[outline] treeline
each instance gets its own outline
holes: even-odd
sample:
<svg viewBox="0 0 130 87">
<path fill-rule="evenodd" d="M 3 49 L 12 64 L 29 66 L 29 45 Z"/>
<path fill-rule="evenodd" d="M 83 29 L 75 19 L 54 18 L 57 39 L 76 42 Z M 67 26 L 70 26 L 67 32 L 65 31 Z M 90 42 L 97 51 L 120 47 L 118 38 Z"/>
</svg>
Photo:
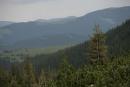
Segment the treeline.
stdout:
<svg viewBox="0 0 130 87">
<path fill-rule="evenodd" d="M 95 65 L 85 65 L 78 69 L 76 69 L 65 60 L 62 63 L 57 73 L 53 73 L 45 72 L 43 69 L 40 74 L 36 74 L 34 71 L 34 69 L 31 63 L 27 63 L 27 61 L 23 67 L 24 68 L 12 68 L 12 71 L 8 72 L 7 72 L 4 70 L 0 69 L 0 87 L 130 87 L 130 56 L 124 56 L 126 57 L 117 58 L 111 61 L 104 65 L 97 64 Z"/>
<path fill-rule="evenodd" d="M 0 69 L 0 86 L 3 87 L 130 87 L 130 56 L 125 56 L 114 58 L 109 58 L 108 56 L 108 52 L 107 52 L 109 47 L 106 44 L 106 39 L 105 35 L 100 29 L 98 25 L 95 27 L 95 31 L 94 33 L 91 37 L 87 46 L 89 46 L 88 50 L 85 55 L 88 60 L 88 62 L 81 67 L 80 68 L 76 68 L 71 64 L 69 63 L 67 59 L 68 59 L 67 55 L 62 56 L 62 62 L 60 62 L 59 69 L 56 71 L 50 72 L 43 69 L 40 69 L 39 72 L 36 72 L 34 67 L 29 58 L 26 59 L 23 63 L 18 66 L 18 63 L 15 67 L 15 64 L 10 71 L 5 71 L 7 70 Z"/>
<path fill-rule="evenodd" d="M 34 69 L 31 63 L 27 63 L 27 61 L 23 67 L 24 68 L 12 68 L 12 71 L 8 72 L 4 71 L 5 70 L 0 70 L 0 86 L 3 87 L 129 87 L 130 85 L 130 56 L 126 56 L 124 57 L 118 58 L 108 62 L 107 64 L 103 65 L 98 64 L 94 65 L 85 65 L 78 69 L 76 69 L 65 60 L 62 63 L 57 73 L 52 75 L 48 73 L 43 70 L 41 71 L 40 75 L 36 75 L 34 71 Z"/>
</svg>

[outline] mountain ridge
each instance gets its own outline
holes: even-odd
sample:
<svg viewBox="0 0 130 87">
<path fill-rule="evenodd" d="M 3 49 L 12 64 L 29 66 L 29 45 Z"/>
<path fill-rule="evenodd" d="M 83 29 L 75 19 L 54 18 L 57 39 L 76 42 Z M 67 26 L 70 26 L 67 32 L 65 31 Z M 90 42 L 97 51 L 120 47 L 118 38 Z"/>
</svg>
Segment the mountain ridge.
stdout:
<svg viewBox="0 0 130 87">
<path fill-rule="evenodd" d="M 44 23 L 40 22 L 40 23 L 35 21 L 18 23 L 15 23 L 8 26 L 2 27 L 0 30 L 2 30 L 1 34 L 0 35 L 0 40 L 4 45 L 6 44 L 8 44 L 4 47 L 7 48 L 13 47 L 11 48 L 20 47 L 18 48 L 27 47 L 29 44 L 32 48 L 34 47 L 33 42 L 27 42 L 30 41 L 38 42 L 39 43 L 34 45 L 37 46 L 39 45 L 37 44 L 41 44 L 45 42 L 48 42 L 48 44 L 52 41 L 50 40 L 55 40 L 57 43 L 57 45 L 64 45 L 64 41 L 62 44 L 58 44 L 65 40 L 63 36 L 69 37 L 72 33 L 73 34 L 72 38 L 77 37 L 77 40 L 70 38 L 67 39 L 67 42 L 74 44 L 78 44 L 88 39 L 89 37 L 87 36 L 91 35 L 92 31 L 93 28 L 95 24 L 100 24 L 104 32 L 105 32 L 114 27 L 121 24 L 121 23 L 130 18 L 130 6 L 128 6 L 126 7 L 115 8 L 113 9 L 111 8 L 97 11 L 90 13 L 81 17 L 72 18 L 72 20 L 68 20 L 67 18 L 67 22 Z M 42 40 L 39 38 L 46 38 L 50 37 L 50 36 L 52 37 L 47 40 L 40 41 Z M 52 38 L 55 37 L 55 35 L 56 35 L 61 38 Z M 22 46 L 18 44 L 16 43 L 21 43 L 22 45 Z M 43 46 L 40 47 L 44 47 L 44 44 Z M 49 45 L 52 46 L 54 45 Z M 7 31 L 4 31 L 5 30 Z M 73 43 L 74 42 L 76 43 Z M 30 44 L 31 43 L 33 44 Z"/>
</svg>

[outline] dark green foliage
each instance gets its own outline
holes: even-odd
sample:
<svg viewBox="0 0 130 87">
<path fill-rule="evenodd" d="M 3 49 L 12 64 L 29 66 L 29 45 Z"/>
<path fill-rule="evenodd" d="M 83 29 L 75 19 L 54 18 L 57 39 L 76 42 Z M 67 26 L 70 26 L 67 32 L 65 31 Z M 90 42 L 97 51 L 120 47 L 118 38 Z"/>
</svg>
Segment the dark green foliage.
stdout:
<svg viewBox="0 0 130 87">
<path fill-rule="evenodd" d="M 122 25 L 115 28 L 111 30 L 106 33 L 107 37 L 106 39 L 107 45 L 109 46 L 108 49 L 109 47 L 108 53 L 109 51 L 109 56 L 112 57 L 123 55 L 127 55 L 130 51 L 130 20 L 127 21 L 122 24 Z"/>
<path fill-rule="evenodd" d="M 91 66 L 86 66 L 80 69 L 75 73 L 77 73 L 75 77 L 78 77 L 73 81 L 76 81 L 77 85 L 73 87 L 91 87 L 93 85 L 95 87 L 129 87 L 130 85 L 128 84 L 129 82 L 129 75 L 130 77 L 129 71 L 129 67 L 128 65 L 130 61 L 130 57 L 122 57 L 120 58 L 114 59 L 113 61 L 108 63 L 105 65 L 99 65 L 93 66 L 89 65 Z"/>
<path fill-rule="evenodd" d="M 22 76 L 23 74 L 19 71 L 21 71 L 18 67 L 18 65 L 17 67 L 14 63 L 14 66 L 13 64 L 11 70 L 9 74 L 10 74 L 10 85 L 9 83 L 10 87 L 21 87 L 22 82 L 23 82 Z"/>
<path fill-rule="evenodd" d="M 60 67 L 59 72 L 57 78 L 57 87 L 74 87 L 73 76 L 74 78 L 73 74 L 74 76 L 74 68 L 68 63 L 66 59 L 64 59 Z"/>
<path fill-rule="evenodd" d="M 38 79 L 38 87 L 56 87 L 56 82 L 52 79 L 53 78 L 49 76 L 42 70 L 39 78 Z"/>
<path fill-rule="evenodd" d="M 10 80 L 9 73 L 4 70 L 0 68 L 0 86 L 3 87 L 8 87 L 9 85 Z"/>
<path fill-rule="evenodd" d="M 39 87 L 47 87 L 47 79 L 45 75 L 45 73 L 42 69 L 41 73 L 40 78 L 39 76 L 38 83 Z"/>
<path fill-rule="evenodd" d="M 27 61 L 26 59 L 24 66 L 23 67 L 23 86 L 26 87 L 35 87 L 36 83 L 36 80 L 34 71 L 33 66 L 30 62 L 28 58 L 27 57 Z"/>
<path fill-rule="evenodd" d="M 115 58 L 112 60 L 103 65 L 99 64 L 93 65 L 86 65 L 75 70 L 73 66 L 69 64 L 67 60 L 64 60 L 61 64 L 57 74 L 53 76 L 48 74 L 50 74 L 51 73 L 46 73 L 43 71 L 42 71 L 40 76 L 38 75 L 36 75 L 37 80 L 35 80 L 32 64 L 30 63 L 24 65 L 24 69 L 22 74 L 21 75 L 23 78 L 23 83 L 19 83 L 20 79 L 18 75 L 10 74 L 4 70 L 1 69 L 0 72 L 0 86 L 3 87 L 129 87 L 130 85 L 130 55 L 126 56 L 122 56 L 117 58 Z M 14 73 L 14 71 L 9 72 L 12 73 Z M 26 69 L 25 67 L 26 65 Z"/>
<path fill-rule="evenodd" d="M 18 79 L 17 81 L 15 77 L 12 77 L 10 82 L 9 87 L 22 87 L 21 84 L 18 83 Z"/>
</svg>

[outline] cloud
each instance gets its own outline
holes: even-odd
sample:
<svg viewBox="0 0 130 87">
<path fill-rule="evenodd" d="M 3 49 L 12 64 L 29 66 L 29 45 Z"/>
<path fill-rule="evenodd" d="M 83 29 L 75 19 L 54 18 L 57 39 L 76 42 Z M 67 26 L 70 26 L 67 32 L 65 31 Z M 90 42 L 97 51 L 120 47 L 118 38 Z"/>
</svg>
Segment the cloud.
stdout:
<svg viewBox="0 0 130 87">
<path fill-rule="evenodd" d="M 27 21 L 39 19 L 48 19 L 61 17 L 72 16 L 81 16 L 93 11 L 97 10 L 111 7 L 115 7 L 130 6 L 130 0 L 0 0 L 0 20 L 11 21 Z"/>
<path fill-rule="evenodd" d="M 51 1 L 55 1 L 53 0 L 0 0 L 0 3 L 3 4 L 27 4 L 39 2 Z"/>
</svg>

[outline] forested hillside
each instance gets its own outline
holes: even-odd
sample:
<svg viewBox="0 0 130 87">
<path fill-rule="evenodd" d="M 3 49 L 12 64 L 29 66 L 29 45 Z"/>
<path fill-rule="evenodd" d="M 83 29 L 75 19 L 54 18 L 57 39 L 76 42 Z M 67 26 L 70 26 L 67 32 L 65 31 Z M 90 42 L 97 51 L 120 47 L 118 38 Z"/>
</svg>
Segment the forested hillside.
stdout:
<svg viewBox="0 0 130 87">
<path fill-rule="evenodd" d="M 115 56 L 126 55 L 130 53 L 130 20 L 129 20 L 125 22 L 120 26 L 116 26 L 118 27 L 114 28 L 111 30 L 107 32 L 107 44 L 109 47 L 109 52 L 110 56 L 113 56 L 111 57 Z"/>
<path fill-rule="evenodd" d="M 0 0 L 0 87 L 130 87 L 130 0 Z"/>
<path fill-rule="evenodd" d="M 58 67 L 59 64 L 61 60 L 64 55 L 68 57 L 69 62 L 75 66 L 80 67 L 78 66 L 85 64 L 83 63 L 87 63 L 87 58 L 88 46 L 88 42 L 90 41 L 86 41 L 85 43 L 80 44 L 76 46 L 70 47 L 72 48 L 67 48 L 64 50 L 59 51 L 55 53 L 47 55 L 39 55 L 33 58 L 33 62 L 39 69 L 39 65 L 41 68 L 41 66 L 46 68 L 53 69 L 57 67 Z M 115 28 L 114 28 L 106 33 L 106 43 L 108 46 L 108 54 L 109 58 L 112 58 L 117 57 L 121 55 L 126 55 L 130 53 L 130 39 L 129 41 L 130 35 L 130 29 L 129 24 L 130 26 L 130 20 L 125 21 L 122 25 L 118 26 Z"/>
<path fill-rule="evenodd" d="M 123 46 L 125 45 L 129 42 L 129 38 L 125 37 L 125 36 L 130 35 L 129 28 L 130 20 L 128 20 L 120 26 L 112 30 L 105 34 L 101 31 L 99 26 L 95 26 L 95 30 L 93 35 L 91 36 L 90 40 L 84 43 L 58 52 L 50 55 L 40 55 L 35 57 L 32 64 L 31 58 L 26 58 L 26 60 L 22 63 L 18 64 L 14 63 L 9 71 L 2 68 L 0 68 L 0 86 L 5 87 L 129 87 L 130 85 L 130 56 L 129 52 L 130 48 L 128 48 L 130 46 Z M 121 50 L 114 50 L 112 49 L 123 49 Z M 124 31 L 123 36 L 120 32 L 122 32 Z M 77 64 L 78 68 L 73 65 Z M 114 42 L 118 40 L 118 43 Z M 127 47 L 128 50 L 127 51 L 125 47 Z M 122 42 L 122 38 L 124 41 L 125 42 Z M 119 30 L 119 35 L 118 36 L 118 32 Z M 124 40 L 126 38 L 128 40 Z M 120 44 L 119 46 L 118 48 L 118 44 Z M 118 38 L 116 36 L 117 34 Z M 112 37 L 112 39 L 109 38 Z M 110 53 L 112 52 L 113 54 Z M 40 65 L 43 64 L 45 65 Z"/>
</svg>

